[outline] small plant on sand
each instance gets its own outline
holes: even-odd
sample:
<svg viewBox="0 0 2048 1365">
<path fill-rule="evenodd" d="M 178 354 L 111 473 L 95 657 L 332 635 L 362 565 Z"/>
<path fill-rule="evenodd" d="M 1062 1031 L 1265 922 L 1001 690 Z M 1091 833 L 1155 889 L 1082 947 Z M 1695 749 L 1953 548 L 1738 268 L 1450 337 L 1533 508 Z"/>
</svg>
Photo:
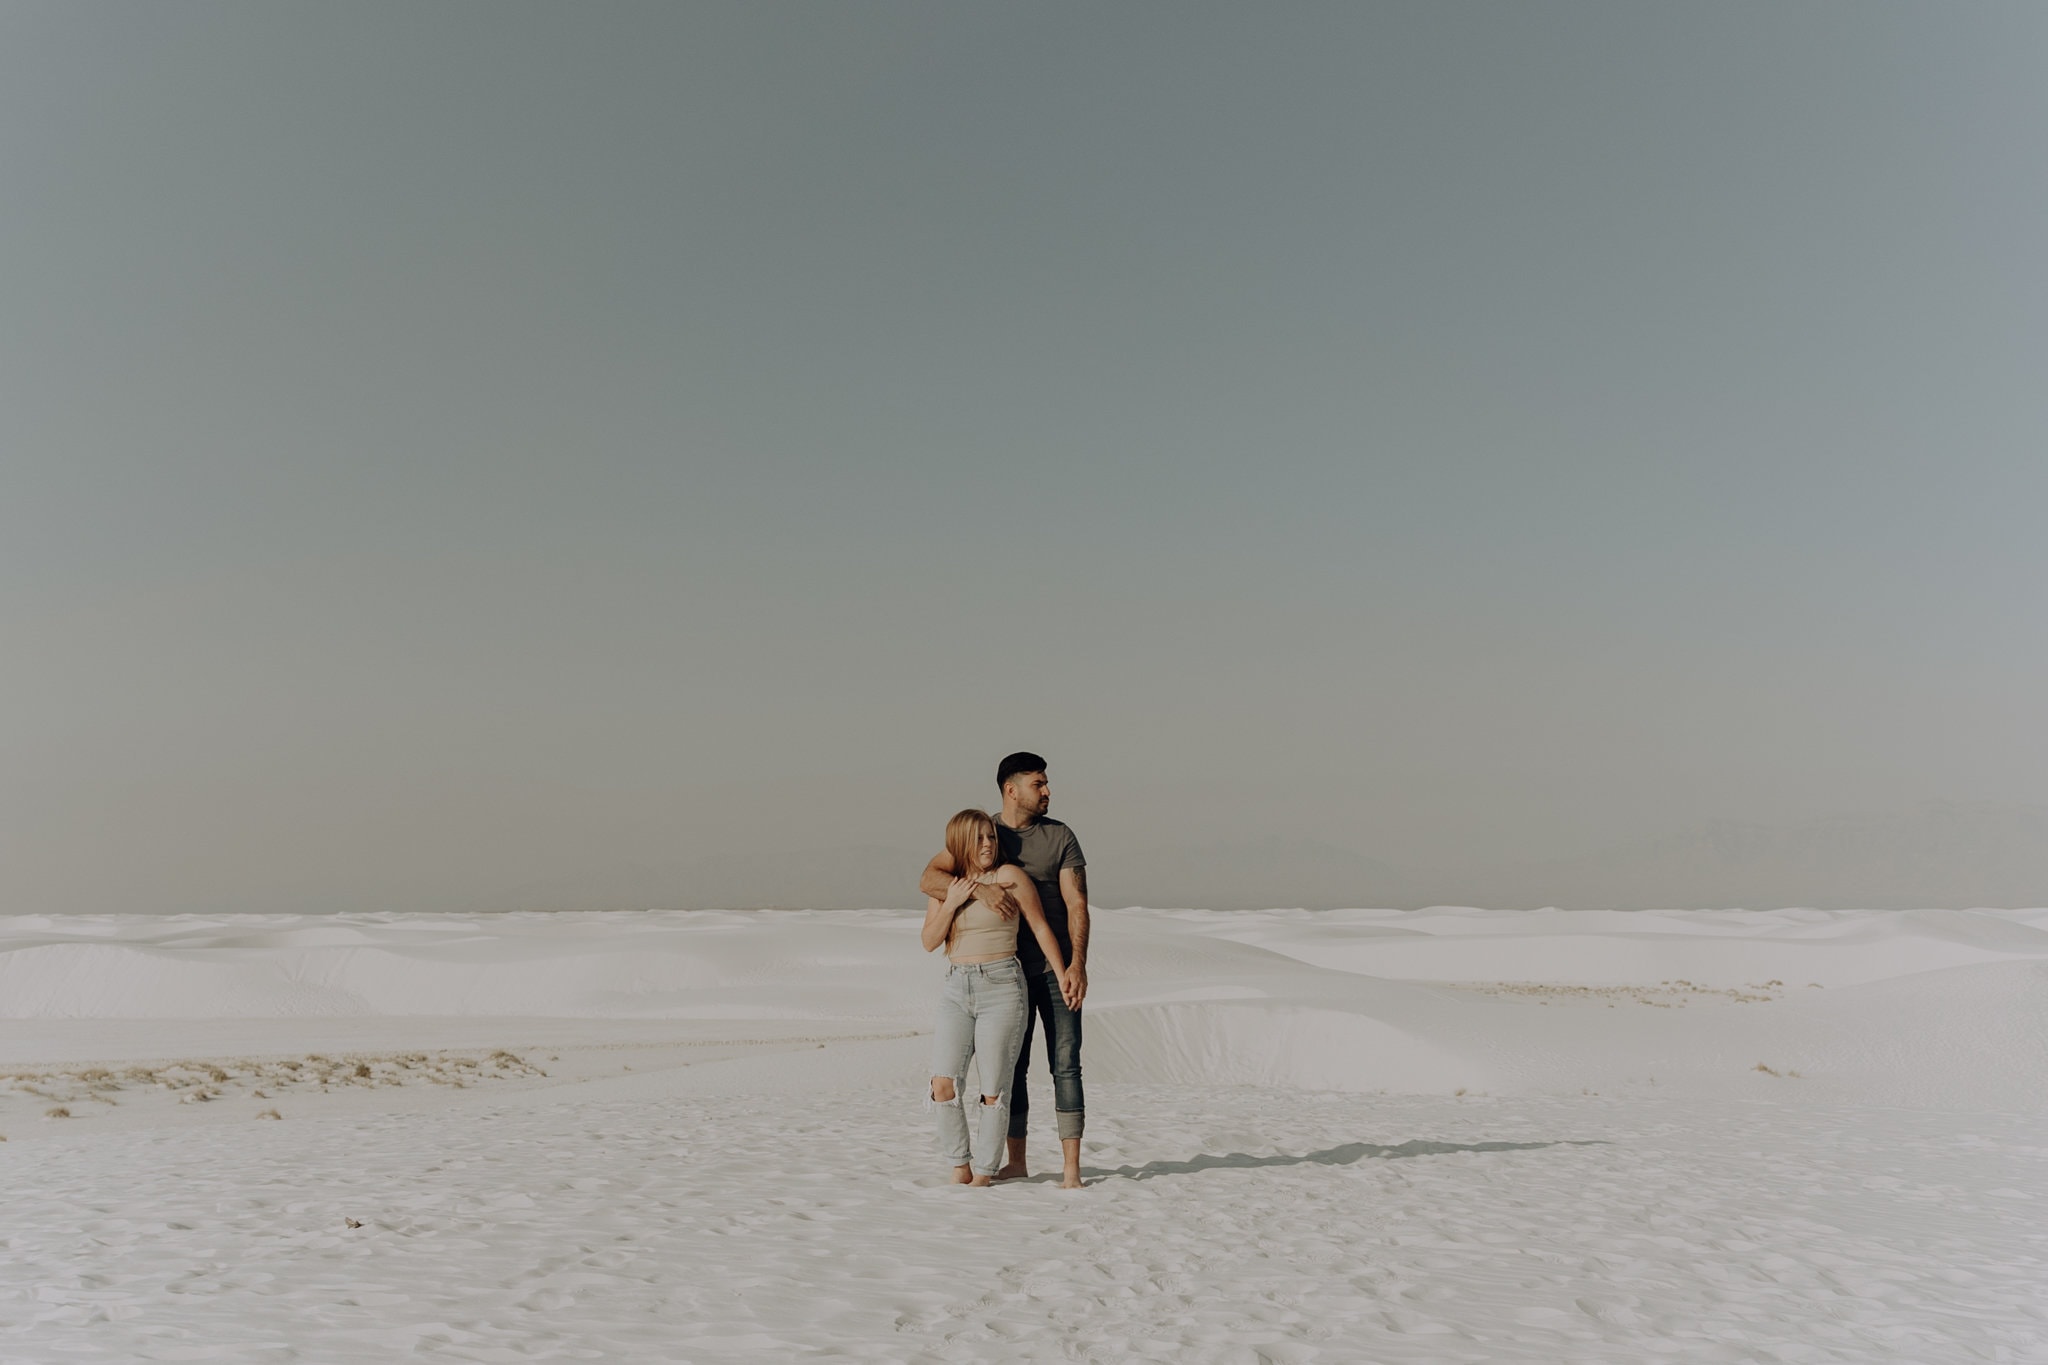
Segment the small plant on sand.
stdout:
<svg viewBox="0 0 2048 1365">
<path fill-rule="evenodd" d="M 271 1108 L 261 1112 L 256 1117 L 260 1120 L 282 1120 L 282 1115 L 276 1108 Z"/>
<path fill-rule="evenodd" d="M 68 1108 L 60 1105 L 48 1109 L 45 1113 L 45 1118 L 52 1119 L 67 1119 L 72 1116 Z"/>
</svg>

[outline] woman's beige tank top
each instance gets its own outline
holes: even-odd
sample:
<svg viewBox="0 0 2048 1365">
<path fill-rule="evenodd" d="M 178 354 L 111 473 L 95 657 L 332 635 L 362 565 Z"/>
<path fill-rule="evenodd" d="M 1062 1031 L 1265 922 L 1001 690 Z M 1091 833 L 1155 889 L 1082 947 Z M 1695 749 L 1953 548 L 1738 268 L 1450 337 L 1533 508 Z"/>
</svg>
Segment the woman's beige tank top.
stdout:
<svg viewBox="0 0 2048 1365">
<path fill-rule="evenodd" d="M 992 958 L 1015 953 L 1021 916 L 1006 920 L 977 899 L 968 901 L 956 915 L 949 936 L 947 950 L 949 958 Z"/>
</svg>

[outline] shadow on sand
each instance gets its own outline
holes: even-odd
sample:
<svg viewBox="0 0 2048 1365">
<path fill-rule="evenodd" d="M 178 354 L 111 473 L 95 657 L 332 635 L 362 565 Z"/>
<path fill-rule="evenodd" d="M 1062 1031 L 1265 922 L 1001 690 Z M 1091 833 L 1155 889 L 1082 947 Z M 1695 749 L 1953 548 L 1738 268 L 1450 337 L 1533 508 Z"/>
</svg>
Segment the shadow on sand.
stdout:
<svg viewBox="0 0 2048 1365">
<path fill-rule="evenodd" d="M 1603 1140 L 1560 1140 L 1541 1142 L 1484 1142 L 1467 1144 L 1414 1140 L 1395 1146 L 1366 1143 L 1350 1143 L 1301 1155 L 1278 1154 L 1260 1157 L 1238 1152 L 1221 1155 L 1201 1154 L 1182 1161 L 1152 1161 L 1141 1166 L 1127 1165 L 1116 1168 L 1082 1168 L 1083 1180 L 1117 1177 L 1139 1180 L 1219 1169 L 1275 1167 L 1307 1164 L 1346 1165 L 1369 1159 L 1395 1159 L 1464 1153 L 1534 1150 L 1562 1145 L 1607 1145 Z"/>
</svg>

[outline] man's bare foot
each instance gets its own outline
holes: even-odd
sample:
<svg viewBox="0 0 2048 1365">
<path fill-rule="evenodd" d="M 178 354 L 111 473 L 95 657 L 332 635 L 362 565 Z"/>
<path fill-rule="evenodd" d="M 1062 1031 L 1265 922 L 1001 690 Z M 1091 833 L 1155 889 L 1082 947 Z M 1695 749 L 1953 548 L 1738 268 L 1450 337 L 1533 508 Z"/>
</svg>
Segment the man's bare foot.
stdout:
<svg viewBox="0 0 2048 1365">
<path fill-rule="evenodd" d="M 972 1182 L 973 1174 L 970 1165 L 960 1165 L 951 1169 L 950 1183 L 959 1184 L 968 1184 Z"/>
<path fill-rule="evenodd" d="M 996 1174 L 996 1180 L 1010 1180 L 1026 1178 L 1028 1174 L 1027 1164 L 1022 1160 L 1014 1160 L 1001 1167 Z"/>
<path fill-rule="evenodd" d="M 1082 1187 L 1080 1172 L 1080 1155 L 1081 1139 L 1075 1138 L 1062 1138 L 1063 1174 L 1059 1189 L 1077 1189 Z"/>
<path fill-rule="evenodd" d="M 989 1187 L 992 1181 L 990 1176 L 979 1174 L 975 1174 L 969 1183 L 973 1187 Z"/>
</svg>

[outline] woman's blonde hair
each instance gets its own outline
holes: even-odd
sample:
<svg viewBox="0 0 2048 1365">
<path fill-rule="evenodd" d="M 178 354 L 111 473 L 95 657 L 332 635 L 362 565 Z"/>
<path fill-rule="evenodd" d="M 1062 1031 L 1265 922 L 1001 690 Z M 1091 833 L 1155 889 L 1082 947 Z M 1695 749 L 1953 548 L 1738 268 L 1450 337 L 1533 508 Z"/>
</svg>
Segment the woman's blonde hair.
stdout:
<svg viewBox="0 0 2048 1365">
<path fill-rule="evenodd" d="M 994 835 L 995 821 L 987 812 L 973 807 L 959 812 L 948 821 L 945 833 L 944 847 L 952 858 L 957 876 L 973 877 L 981 871 L 976 856 L 978 838 L 985 833 Z"/>
</svg>

